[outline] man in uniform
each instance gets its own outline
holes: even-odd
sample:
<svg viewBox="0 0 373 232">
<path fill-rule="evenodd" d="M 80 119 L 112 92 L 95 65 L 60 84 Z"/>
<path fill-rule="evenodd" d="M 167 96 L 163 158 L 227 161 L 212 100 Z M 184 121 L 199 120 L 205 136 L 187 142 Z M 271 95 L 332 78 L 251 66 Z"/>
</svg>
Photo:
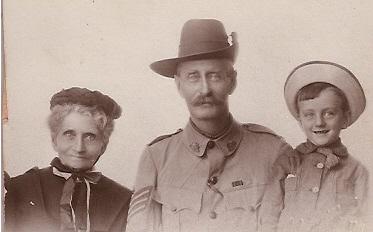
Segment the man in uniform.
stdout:
<svg viewBox="0 0 373 232">
<path fill-rule="evenodd" d="M 161 75 L 174 79 L 179 92 L 186 102 L 191 117 L 184 129 L 172 134 L 159 137 L 146 146 L 141 158 L 135 185 L 135 192 L 132 198 L 128 218 L 127 232 L 148 231 L 170 231 L 174 232 L 195 231 L 256 231 L 259 223 L 258 215 L 265 187 L 269 181 L 272 164 L 280 153 L 287 151 L 290 147 L 270 130 L 262 126 L 254 124 L 241 124 L 234 119 L 229 110 L 228 98 L 233 92 L 236 86 L 236 72 L 233 67 L 237 50 L 237 43 L 232 32 L 232 44 L 229 43 L 223 24 L 219 21 L 211 19 L 194 19 L 186 22 L 182 30 L 178 57 L 154 62 L 151 66 L 152 70 Z"/>
</svg>

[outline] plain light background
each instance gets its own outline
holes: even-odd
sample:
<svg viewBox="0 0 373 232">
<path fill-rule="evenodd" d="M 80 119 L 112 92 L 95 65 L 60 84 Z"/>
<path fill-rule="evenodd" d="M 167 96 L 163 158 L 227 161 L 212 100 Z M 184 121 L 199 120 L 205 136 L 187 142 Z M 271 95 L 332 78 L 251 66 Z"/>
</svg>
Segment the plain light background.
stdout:
<svg viewBox="0 0 373 232">
<path fill-rule="evenodd" d="M 305 137 L 287 109 L 283 97 L 283 85 L 287 76 L 293 68 L 302 63 L 313 60 L 326 60 L 338 63 L 350 69 L 359 79 L 365 91 L 367 102 L 366 110 L 356 123 L 341 133 L 342 140 L 352 154 L 366 165 L 369 170 L 373 170 L 373 110 L 372 106 L 373 96 L 373 2 L 369 0 L 361 1 L 322 0 L 304 1 L 294 0 L 262 1 L 244 0 L 226 1 L 212 0 L 206 1 L 84 0 L 77 1 L 59 0 L 3 0 L 4 22 L 5 68 L 7 84 L 9 119 L 3 126 L 3 168 L 12 176 L 21 174 L 33 166 L 46 167 L 55 155 L 51 145 L 46 119 L 49 113 L 49 99 L 56 92 L 64 88 L 78 86 L 101 91 L 115 99 L 122 107 L 124 116 L 118 119 L 107 150 L 97 166 L 103 173 L 129 188 L 133 186 L 139 158 L 145 145 L 160 135 L 171 133 L 185 126 L 188 119 L 188 111 L 183 101 L 177 93 L 173 79 L 164 78 L 152 72 L 148 66 L 152 61 L 176 57 L 181 27 L 190 18 L 215 18 L 223 21 L 228 34 L 233 31 L 237 32 L 240 49 L 235 67 L 238 72 L 238 85 L 230 100 L 230 110 L 238 121 L 258 123 L 270 127 L 294 146 L 304 141 Z"/>
</svg>

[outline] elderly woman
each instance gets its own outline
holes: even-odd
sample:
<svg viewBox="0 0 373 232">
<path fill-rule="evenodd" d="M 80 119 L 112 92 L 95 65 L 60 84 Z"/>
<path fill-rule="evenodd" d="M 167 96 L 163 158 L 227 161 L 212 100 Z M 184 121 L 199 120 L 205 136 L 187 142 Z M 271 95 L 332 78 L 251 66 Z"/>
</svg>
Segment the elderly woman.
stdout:
<svg viewBox="0 0 373 232">
<path fill-rule="evenodd" d="M 54 95 L 50 102 L 51 113 L 48 120 L 49 127 L 51 132 L 52 144 L 57 156 L 51 162 L 51 166 L 41 169 L 33 168 L 24 174 L 10 179 L 6 184 L 7 193 L 5 199 L 5 223 L 7 231 L 115 231 L 125 231 L 128 208 L 131 196 L 131 191 L 96 171 L 94 166 L 105 151 L 114 127 L 114 120 L 121 116 L 121 108 L 113 99 L 97 91 L 93 91 L 83 88 L 74 87 L 59 92 Z"/>
</svg>

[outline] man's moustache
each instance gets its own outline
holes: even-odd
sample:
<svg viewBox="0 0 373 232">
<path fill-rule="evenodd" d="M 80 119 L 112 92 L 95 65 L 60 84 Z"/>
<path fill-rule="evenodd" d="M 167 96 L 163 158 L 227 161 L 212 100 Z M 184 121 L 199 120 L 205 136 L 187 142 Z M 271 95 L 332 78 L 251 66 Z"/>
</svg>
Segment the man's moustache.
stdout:
<svg viewBox="0 0 373 232">
<path fill-rule="evenodd" d="M 197 98 L 197 99 L 193 101 L 193 105 L 195 106 L 199 106 L 204 104 L 208 104 L 215 105 L 219 104 L 219 101 L 215 100 L 217 99 L 207 98 Z"/>
</svg>

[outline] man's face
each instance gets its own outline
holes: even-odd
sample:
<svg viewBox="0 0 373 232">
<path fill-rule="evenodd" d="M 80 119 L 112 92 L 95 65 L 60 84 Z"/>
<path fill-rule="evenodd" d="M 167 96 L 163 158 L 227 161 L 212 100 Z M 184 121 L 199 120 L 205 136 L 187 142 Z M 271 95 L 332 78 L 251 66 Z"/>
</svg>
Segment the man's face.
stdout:
<svg viewBox="0 0 373 232">
<path fill-rule="evenodd" d="M 57 134 L 53 141 L 53 146 L 63 164 L 71 168 L 80 169 L 87 169 L 91 168 L 99 157 L 103 152 L 105 148 L 102 133 L 99 132 L 96 121 L 91 116 L 85 115 L 76 112 L 72 112 L 65 117 Z"/>
<path fill-rule="evenodd" d="M 179 92 L 186 102 L 192 119 L 205 120 L 217 119 L 222 116 L 227 114 L 229 112 L 228 101 L 228 97 L 234 90 L 236 83 L 236 74 L 228 61 L 219 59 L 212 59 L 208 60 L 198 60 L 186 61 L 178 65 L 178 73 L 175 77 L 176 84 Z"/>
<path fill-rule="evenodd" d="M 329 89 L 326 89 L 321 92 L 319 96 L 313 99 L 298 102 L 299 112 L 299 122 L 308 139 L 314 144 L 318 146 L 325 146 L 330 144 L 336 141 L 339 137 L 341 129 L 345 127 L 347 122 L 347 118 L 345 114 L 342 110 L 342 100 L 336 95 L 334 91 Z"/>
</svg>

